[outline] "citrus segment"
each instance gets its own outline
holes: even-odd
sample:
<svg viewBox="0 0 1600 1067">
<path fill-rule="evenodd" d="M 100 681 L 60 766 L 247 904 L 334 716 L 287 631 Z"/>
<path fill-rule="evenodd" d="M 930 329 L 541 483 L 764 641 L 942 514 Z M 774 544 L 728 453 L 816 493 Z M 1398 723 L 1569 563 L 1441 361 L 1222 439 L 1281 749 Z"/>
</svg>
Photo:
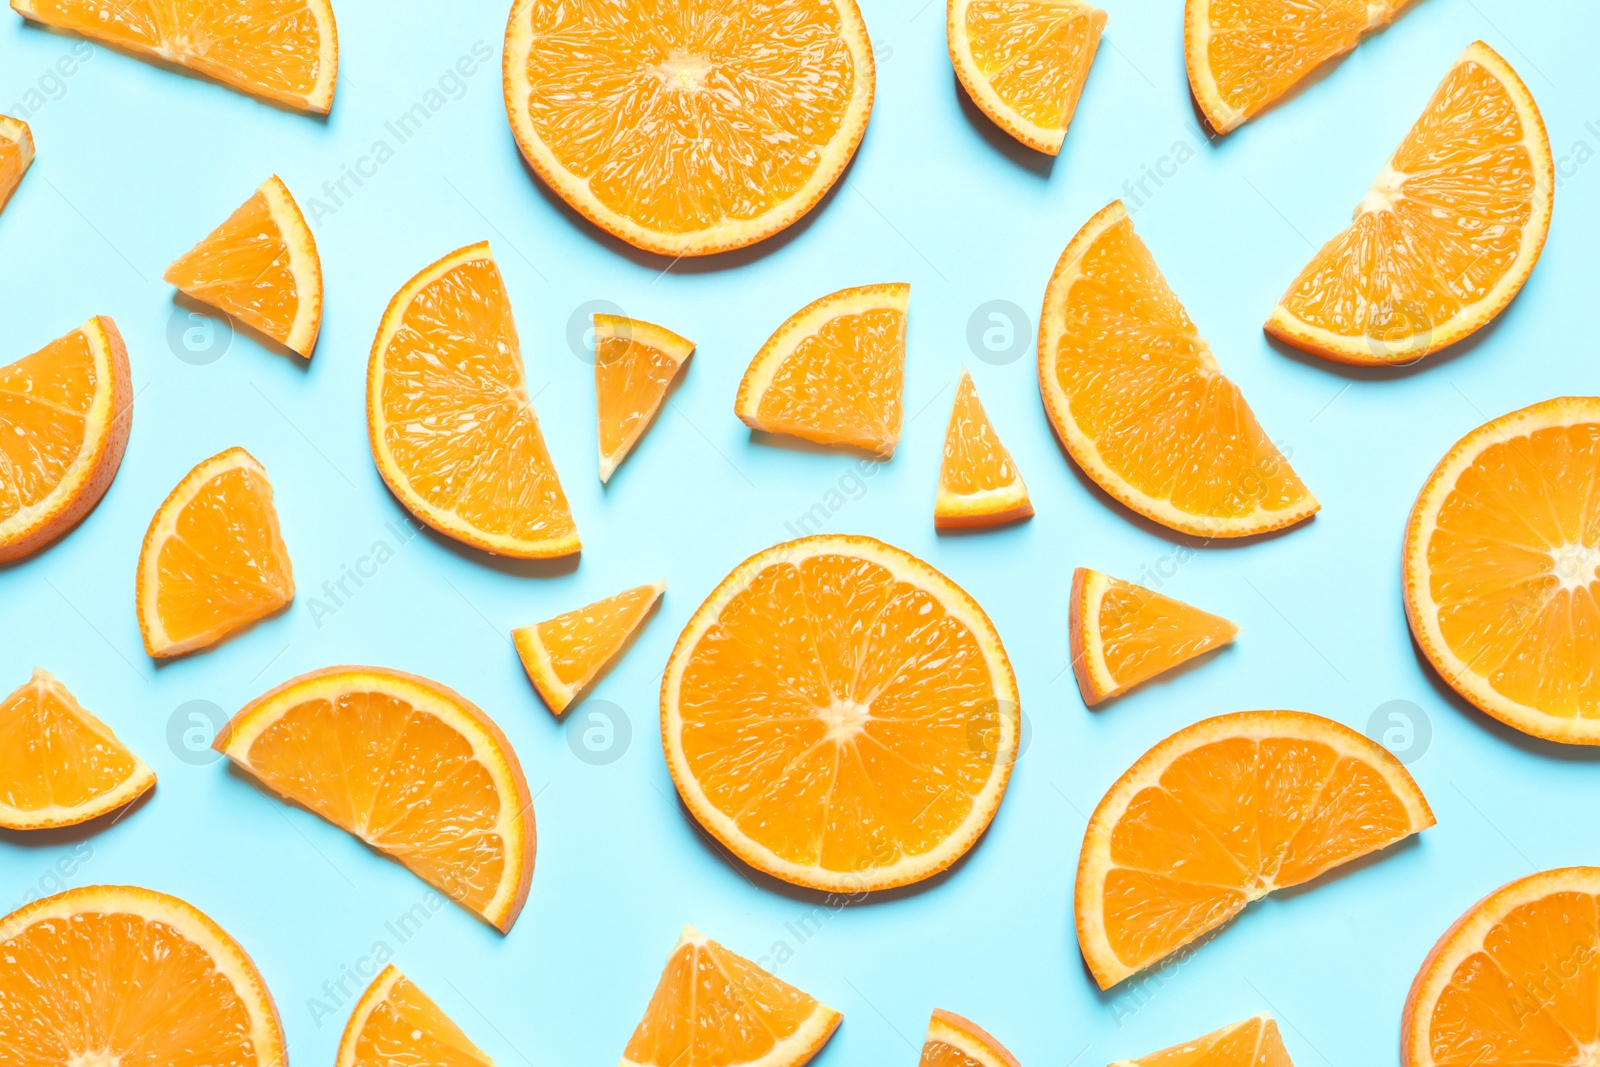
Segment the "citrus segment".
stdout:
<svg viewBox="0 0 1600 1067">
<path fill-rule="evenodd" d="M 1332 868 L 1385 847 L 1434 824 L 1432 813 L 1408 772 L 1390 752 L 1348 728 L 1319 716 L 1289 711 L 1249 711 L 1214 717 L 1179 731 L 1150 750 L 1116 781 L 1097 807 L 1086 832 L 1078 870 L 1075 909 L 1080 948 L 1099 986 L 1107 989 L 1229 921 L 1249 903 L 1273 891 L 1304 883 Z"/>
<path fill-rule="evenodd" d="M 341 1037 L 335 1067 L 494 1067 L 494 1061 L 481 1051 L 437 1005 L 391 963 L 384 968 L 362 994 Z"/>
<path fill-rule="evenodd" d="M 535 834 L 531 801 L 519 762 L 500 729 L 463 696 L 429 679 L 382 668 L 331 667 L 294 678 L 247 704 L 218 735 L 212 745 L 274 791 L 314 812 L 400 862 L 424 880 L 505 933 L 511 928 L 527 897 L 534 862 Z"/>
<path fill-rule="evenodd" d="M 920 1067 L 1021 1067 L 1016 1058 L 991 1035 L 964 1017 L 936 1008 L 931 1017 L 920 1059 Z"/>
<path fill-rule="evenodd" d="M 1072 664 L 1084 702 L 1090 706 L 1113 697 L 1209 651 L 1232 643 L 1239 628 L 1229 621 L 1149 589 L 1085 568 L 1077 568 L 1074 573 L 1069 620 Z"/>
<path fill-rule="evenodd" d="M 1172 1047 L 1137 1058 L 1119 1061 L 1110 1067 L 1293 1067 L 1274 1019 L 1266 1015 L 1259 1015 Z"/>
<path fill-rule="evenodd" d="M 693 343 L 657 325 L 617 316 L 598 314 L 594 315 L 594 356 L 598 414 L 599 468 L 601 482 L 607 481 L 652 423 L 665 400 L 667 391 L 694 349 Z"/>
<path fill-rule="evenodd" d="M 0 210 L 3 210 L 34 158 L 35 148 L 30 128 L 25 121 L 0 114 Z"/>
<path fill-rule="evenodd" d="M 513 639 L 524 668 L 547 706 L 558 716 L 574 703 L 594 680 L 612 666 L 644 623 L 666 589 L 665 581 L 641 585 L 545 621 L 511 631 Z"/>
<path fill-rule="evenodd" d="M 1009 452 L 1000 441 L 977 396 L 970 374 L 963 370 L 947 428 L 935 512 L 936 528 L 976 527 L 1003 523 L 1032 516 L 1033 510 L 1026 488 Z"/>
</svg>

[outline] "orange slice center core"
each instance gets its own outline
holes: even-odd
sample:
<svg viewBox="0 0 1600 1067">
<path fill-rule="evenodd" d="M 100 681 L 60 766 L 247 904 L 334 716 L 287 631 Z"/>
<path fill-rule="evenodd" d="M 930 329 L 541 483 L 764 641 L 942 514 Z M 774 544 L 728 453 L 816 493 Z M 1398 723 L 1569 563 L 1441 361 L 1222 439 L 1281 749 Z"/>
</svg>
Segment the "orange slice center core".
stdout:
<svg viewBox="0 0 1600 1067">
<path fill-rule="evenodd" d="M 101 1051 L 75 1054 L 67 1060 L 67 1067 L 120 1067 L 120 1057 L 110 1053 Z"/>
<path fill-rule="evenodd" d="M 1553 574 L 1563 590 L 1572 591 L 1586 587 L 1600 577 L 1600 548 L 1581 543 L 1568 543 L 1555 548 L 1550 552 L 1553 562 Z"/>
<path fill-rule="evenodd" d="M 846 698 L 836 697 L 828 707 L 819 709 L 817 715 L 827 728 L 826 739 L 841 744 L 853 742 L 864 730 L 866 723 L 871 717 L 871 709 L 869 704 Z"/>
<path fill-rule="evenodd" d="M 702 56 L 681 50 L 672 50 L 665 60 L 649 68 L 661 81 L 667 90 L 696 91 L 703 89 L 712 69 L 712 63 Z"/>
<path fill-rule="evenodd" d="M 1407 176 L 1391 167 L 1386 166 L 1375 179 L 1372 185 L 1356 211 L 1355 215 L 1395 210 L 1395 204 L 1403 195 L 1402 188 Z"/>
</svg>

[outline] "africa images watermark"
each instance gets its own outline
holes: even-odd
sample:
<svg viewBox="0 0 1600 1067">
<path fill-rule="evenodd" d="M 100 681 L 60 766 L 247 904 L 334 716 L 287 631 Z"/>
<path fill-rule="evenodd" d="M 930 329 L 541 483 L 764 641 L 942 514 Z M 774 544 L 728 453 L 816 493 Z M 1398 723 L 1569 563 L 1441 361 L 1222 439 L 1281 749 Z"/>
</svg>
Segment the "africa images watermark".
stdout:
<svg viewBox="0 0 1600 1067">
<path fill-rule="evenodd" d="M 320 595 L 313 593 L 306 597 L 304 602 L 318 630 L 323 627 L 327 618 L 338 613 L 366 584 L 377 576 L 381 567 L 394 558 L 398 550 L 413 539 L 421 528 L 420 522 L 408 516 L 403 516 L 397 521 L 387 521 L 384 525 L 385 536 L 376 539 L 366 553 L 349 562 L 341 564 L 337 576 L 324 580 L 320 588 Z"/>
<path fill-rule="evenodd" d="M 69 90 L 69 82 L 94 55 L 95 48 L 86 41 L 78 41 L 52 64 L 44 70 L 30 87 L 23 91 L 19 99 L 6 108 L 4 114 L 26 121 L 34 118 L 52 102 L 62 100 Z"/>
</svg>

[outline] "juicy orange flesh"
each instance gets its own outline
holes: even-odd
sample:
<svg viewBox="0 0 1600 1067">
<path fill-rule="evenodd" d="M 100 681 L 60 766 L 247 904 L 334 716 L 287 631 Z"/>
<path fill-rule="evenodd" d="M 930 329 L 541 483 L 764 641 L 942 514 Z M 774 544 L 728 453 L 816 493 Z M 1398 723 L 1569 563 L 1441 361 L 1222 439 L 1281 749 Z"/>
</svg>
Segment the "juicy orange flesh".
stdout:
<svg viewBox="0 0 1600 1067">
<path fill-rule="evenodd" d="M 1205 46 L 1205 56 L 1223 103 L 1246 116 L 1255 114 L 1314 71 L 1321 64 L 1356 47 L 1369 24 L 1368 0 L 1323 0 L 1309 4 L 1286 4 L 1279 0 L 1209 0 L 1210 37 Z"/>
<path fill-rule="evenodd" d="M 941 1040 L 928 1040 L 923 1047 L 918 1067 L 985 1067 L 982 1063 L 955 1046 Z"/>
<path fill-rule="evenodd" d="M 0 206 L 2 208 L 19 181 L 25 169 L 25 163 L 20 145 L 6 138 L 0 129 Z"/>
<path fill-rule="evenodd" d="M 1285 308 L 1300 320 L 1342 336 L 1370 338 L 1378 347 L 1431 331 L 1485 298 L 1511 268 L 1521 252 L 1524 229 L 1531 223 L 1535 170 L 1524 124 L 1505 85 L 1482 65 L 1468 61 L 1452 69 L 1389 163 L 1401 177 L 1397 194 L 1379 198 L 1390 206 L 1359 210 L 1351 226 L 1327 243 L 1301 272 L 1282 301 Z"/>
<path fill-rule="evenodd" d="M 1158 500 L 1168 500 L 1184 514 L 1226 519 L 1247 517 L 1258 510 L 1284 510 L 1306 499 L 1308 491 L 1261 428 L 1237 387 L 1218 370 L 1214 359 L 1129 220 L 1123 219 L 1107 227 L 1082 254 L 1081 275 L 1072 284 L 1064 305 L 1064 332 L 1049 359 L 1077 427 L 1093 442 L 1101 460 L 1122 480 Z"/>
<path fill-rule="evenodd" d="M 1143 1067 L 1292 1067 L 1275 1021 L 1252 1018 L 1236 1025 L 1224 1028 L 1186 1043 L 1145 1056 L 1133 1061 Z"/>
<path fill-rule="evenodd" d="M 499 269 L 488 257 L 462 262 L 423 286 L 406 308 L 387 349 L 381 404 L 385 417 L 384 440 L 411 489 L 430 504 L 460 517 L 474 528 L 531 542 L 571 536 L 576 530 L 527 392 L 510 304 Z"/>
<path fill-rule="evenodd" d="M 1438 606 L 1438 624 L 1449 651 L 1503 696 L 1557 717 L 1598 718 L 1600 707 L 1600 607 L 1600 497 L 1590 491 L 1600 467 L 1600 425 L 1593 422 L 1546 428 L 1487 446 L 1461 475 L 1437 511 L 1437 527 L 1428 540 L 1429 595 Z"/>
<path fill-rule="evenodd" d="M 940 477 L 941 488 L 958 495 L 967 495 L 1009 487 L 1019 482 L 1019 475 L 1008 451 L 1000 441 L 978 398 L 970 377 L 963 377 L 958 389 L 946 435 Z"/>
<path fill-rule="evenodd" d="M 681 740 L 690 771 L 715 809 L 731 817 L 742 833 L 786 861 L 836 872 L 863 872 L 927 853 L 944 842 L 966 818 L 991 775 L 1000 725 L 993 680 L 976 636 L 928 593 L 896 578 L 881 564 L 851 556 L 823 555 L 792 563 L 774 563 L 752 577 L 690 651 L 680 684 Z"/>
<path fill-rule="evenodd" d="M 840 315 L 825 322 L 815 333 L 802 339 L 776 370 L 759 402 L 757 417 L 765 429 L 827 444 L 842 444 L 882 453 L 893 449 L 901 429 L 906 317 L 903 311 L 880 308 Z"/>
<path fill-rule="evenodd" d="M 753 220 L 794 197 L 818 169 L 850 105 L 856 74 L 833 0 L 759 0 L 739 5 L 697 0 L 657 8 L 579 0 L 571 4 L 530 4 L 534 41 L 525 67 L 531 95 L 512 104 L 525 109 L 535 132 L 560 165 L 580 179 L 603 205 L 653 232 L 691 234 L 730 221 Z"/>
<path fill-rule="evenodd" d="M 550 658 L 551 667 L 560 681 L 571 686 L 586 678 L 611 657 L 631 636 L 656 598 L 655 588 L 648 586 L 640 586 L 537 624 L 539 638 Z"/>
<path fill-rule="evenodd" d="M 24 811 L 35 811 L 56 806 L 72 808 L 81 807 L 126 783 L 138 769 L 138 762 L 105 725 L 86 713 L 68 691 L 55 682 L 37 676 L 0 701 L 0 804 Z"/>
<path fill-rule="evenodd" d="M 1221 924 L 1265 891 L 1303 883 L 1324 871 L 1400 839 L 1410 832 L 1411 820 L 1401 799 L 1371 765 L 1339 754 L 1325 743 L 1289 737 L 1261 739 L 1233 738 L 1202 745 L 1176 758 L 1154 785 L 1137 792 L 1111 832 L 1111 867 L 1105 878 L 1104 918 L 1109 945 L 1123 962 L 1136 968 L 1163 956 L 1186 941 Z"/>
<path fill-rule="evenodd" d="M 753 1061 L 796 1032 L 817 1011 L 819 1002 L 710 940 L 702 944 L 681 943 L 670 957 L 657 988 L 623 1055 L 626 1061 L 657 1067 L 729 1067 Z"/>
<path fill-rule="evenodd" d="M 1070 121 L 1096 48 L 1104 17 L 1087 4 L 1033 0 L 974 0 L 968 6 L 965 20 L 970 52 L 978 70 L 1000 99 L 1030 122 L 1049 130 L 1063 129 Z"/>
<path fill-rule="evenodd" d="M 453 899 L 481 913 L 496 895 L 504 870 L 506 842 L 496 829 L 501 805 L 491 773 L 475 756 L 469 741 L 439 717 L 396 696 L 379 691 L 353 691 L 328 699 L 311 699 L 290 708 L 253 741 L 246 756 L 251 771 L 267 785 L 393 857 Z"/>
<path fill-rule="evenodd" d="M 1095 620 L 1107 668 L 1118 687 L 1133 686 L 1232 640 L 1236 631 L 1230 622 L 1140 586 L 1110 578 Z"/>
<path fill-rule="evenodd" d="M 619 336 L 600 339 L 595 346 L 596 380 L 600 455 L 615 461 L 620 460 L 640 437 L 664 401 L 668 387 L 678 372 L 680 363 L 667 354 L 647 344 Z"/>
<path fill-rule="evenodd" d="M 299 307 L 296 283 L 290 270 L 290 252 L 264 194 L 257 192 L 204 240 L 170 266 L 163 278 L 189 295 L 222 310 L 280 342 L 287 341 Z"/>
<path fill-rule="evenodd" d="M 88 414 L 99 383 L 92 347 L 83 332 L 75 331 L 31 355 L 0 368 L 0 534 L 19 511 L 40 503 L 60 484 L 84 448 Z"/>
<path fill-rule="evenodd" d="M 438 1006 L 409 980 L 402 976 L 397 978 L 382 1002 L 372 1008 L 354 1044 L 354 1062 L 348 1067 L 492 1067 L 492 1061 L 478 1049 Z"/>
<path fill-rule="evenodd" d="M 124 912 L 83 912 L 73 916 L 34 922 L 0 945 L 0 1045 L 11 1063 L 58 1067 L 105 1063 L 123 1067 L 256 1067 L 259 1054 L 252 1041 L 250 1013 L 229 979 L 217 970 L 211 956 L 167 924 Z"/>
<path fill-rule="evenodd" d="M 201 635 L 226 633 L 278 610 L 291 599 L 293 587 L 289 558 L 279 530 L 269 483 L 253 470 L 235 466 L 218 474 L 205 483 L 179 514 L 171 537 L 160 543 L 156 564 L 157 580 L 155 609 L 168 640 L 175 643 Z"/>
</svg>

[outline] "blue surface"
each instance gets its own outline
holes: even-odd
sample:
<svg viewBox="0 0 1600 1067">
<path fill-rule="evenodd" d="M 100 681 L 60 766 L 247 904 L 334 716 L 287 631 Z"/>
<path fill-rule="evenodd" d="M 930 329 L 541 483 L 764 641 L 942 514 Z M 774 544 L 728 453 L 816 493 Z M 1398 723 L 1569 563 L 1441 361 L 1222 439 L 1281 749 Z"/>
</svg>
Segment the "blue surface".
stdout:
<svg viewBox="0 0 1600 1067">
<path fill-rule="evenodd" d="M 96 313 L 113 315 L 127 340 L 138 401 L 122 470 L 99 508 L 63 542 L 0 575 L 0 691 L 46 666 L 159 772 L 154 800 L 87 840 L 0 838 L 0 910 L 62 884 L 137 883 L 181 895 L 214 916 L 254 955 L 279 1003 L 294 1064 L 330 1063 L 363 967 L 379 944 L 503 1066 L 615 1062 L 685 921 L 845 1012 L 819 1064 L 913 1064 L 931 1007 L 970 1015 L 1030 1065 L 1098 1064 L 1164 1046 L 1262 1009 L 1276 1012 L 1298 1065 L 1394 1063 L 1404 992 L 1426 950 L 1463 908 L 1529 870 L 1595 860 L 1600 781 L 1585 754 L 1521 738 L 1462 705 L 1418 662 L 1401 607 L 1398 552 L 1406 512 L 1430 468 L 1459 436 L 1492 416 L 1557 394 L 1596 391 L 1592 311 L 1600 146 L 1599 10 L 1575 0 L 1426 0 L 1290 102 L 1214 145 L 1197 128 L 1183 73 L 1180 0 L 1103 0 L 1111 19 L 1062 155 L 1051 168 L 987 124 L 955 87 L 938 3 L 870 1 L 864 6 L 879 59 L 876 108 L 856 162 L 821 208 L 775 241 L 716 261 L 670 264 L 607 239 L 556 202 L 524 169 L 504 116 L 498 70 L 504 3 L 401 5 L 338 0 L 342 77 L 325 123 L 0 15 L 0 110 L 31 122 L 40 155 L 0 220 L 0 362 L 28 353 Z M 780 539 L 818 502 L 832 530 L 871 533 L 926 558 L 967 588 L 993 616 L 1016 667 L 1032 734 L 992 830 L 953 875 L 922 891 L 836 911 L 749 881 L 706 845 L 678 804 L 658 746 L 657 677 L 679 627 L 737 561 Z M 1102 995 L 1082 968 L 1071 923 L 1071 883 L 1086 816 L 1110 782 L 1154 741 L 1206 715 L 1251 707 L 1298 707 L 1365 729 L 1376 707 L 1409 700 L 1432 741 L 1411 766 L 1440 819 L 1421 839 L 1315 887 L 1263 902 L 1183 963 Z M 1063 457 L 1042 414 L 1029 345 L 1009 364 L 968 345 L 969 320 L 986 301 L 1011 301 L 1033 322 L 1054 259 L 1090 214 L 1118 195 L 1215 352 L 1325 507 L 1312 523 L 1274 540 L 1198 550 L 1110 505 Z M 1458 52 L 1480 37 L 1507 56 L 1539 99 L 1563 173 L 1545 256 L 1511 309 L 1479 337 L 1409 372 L 1348 372 L 1274 348 L 1259 326 L 1314 247 L 1338 230 Z M 342 661 L 397 666 L 453 685 L 488 710 L 513 740 L 537 799 L 539 858 L 526 911 L 507 938 L 449 905 L 402 941 L 390 924 L 428 895 L 424 884 L 339 831 L 183 747 L 191 700 L 231 712 L 272 684 Z M 396 537 L 403 514 L 372 468 L 363 415 L 366 356 L 384 303 L 413 272 L 449 250 L 488 237 L 509 283 L 537 407 L 586 547 L 570 572 L 495 562 L 430 534 Z M 290 611 L 209 652 L 157 667 L 142 652 L 131 595 L 139 541 L 155 507 L 191 464 L 242 444 L 270 471 L 300 593 Z M 912 282 L 905 432 L 896 458 L 861 479 L 854 458 L 754 444 L 730 410 L 740 373 L 770 331 L 801 304 L 841 286 L 889 280 Z M 174 303 L 160 272 L 275 171 L 314 217 L 327 281 L 327 317 L 309 367 L 239 337 L 212 363 L 167 340 Z M 1067 669 L 1066 592 L 1077 564 L 1152 582 L 1243 625 L 1239 643 L 1210 662 L 1091 714 Z M 585 763 L 568 740 L 591 721 L 555 722 L 519 671 L 508 630 L 657 576 L 671 583 L 661 613 L 592 697 L 625 710 L 632 743 L 613 763 Z M 680 332 L 700 346 L 670 407 L 606 489 L 596 479 L 592 371 L 568 340 L 597 299 Z M 1029 485 L 1038 516 L 1002 533 L 936 538 L 930 517 L 944 425 L 963 362 Z M 323 190 L 382 141 L 393 155 L 337 204 Z M 381 543 L 394 555 L 337 603 L 323 591 Z M 439 88 L 443 104 L 403 145 L 385 124 Z M 493 58 L 466 79 L 450 72 L 475 51 Z"/>
</svg>

